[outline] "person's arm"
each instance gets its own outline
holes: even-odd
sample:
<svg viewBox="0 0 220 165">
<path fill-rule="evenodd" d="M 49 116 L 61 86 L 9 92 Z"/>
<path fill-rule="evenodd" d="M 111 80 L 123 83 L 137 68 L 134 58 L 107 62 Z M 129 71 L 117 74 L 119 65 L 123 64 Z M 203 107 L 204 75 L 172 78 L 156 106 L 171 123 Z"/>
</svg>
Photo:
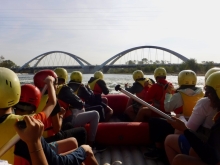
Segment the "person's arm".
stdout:
<svg viewBox="0 0 220 165">
<path fill-rule="evenodd" d="M 46 105 L 43 109 L 42 111 L 46 114 L 47 118 L 48 118 L 56 105 L 57 101 L 56 94 L 54 87 L 54 78 L 52 76 L 48 76 L 45 80 L 45 82 L 47 85 L 48 97 L 48 101 Z"/>
<path fill-rule="evenodd" d="M 182 106 L 183 104 L 182 98 L 180 94 L 179 93 L 175 93 L 174 95 L 167 93 L 166 93 L 164 101 L 164 108 L 166 112 L 170 112 L 173 111 L 178 108 Z"/>
<path fill-rule="evenodd" d="M 127 87 L 124 89 L 131 93 L 133 94 L 141 92 L 144 88 L 143 87 L 140 83 L 135 82 L 135 84 L 134 82 L 132 86 L 128 88 Z"/>
<path fill-rule="evenodd" d="M 43 123 L 39 120 L 37 120 L 30 116 L 26 116 L 25 115 L 24 120 L 26 124 L 26 128 L 22 129 L 23 128 L 19 128 L 17 124 L 15 124 L 15 129 L 19 135 L 22 140 L 27 144 L 29 152 L 31 159 L 32 165 L 48 165 L 41 143 L 41 138 L 44 128 L 44 127 Z"/>
</svg>

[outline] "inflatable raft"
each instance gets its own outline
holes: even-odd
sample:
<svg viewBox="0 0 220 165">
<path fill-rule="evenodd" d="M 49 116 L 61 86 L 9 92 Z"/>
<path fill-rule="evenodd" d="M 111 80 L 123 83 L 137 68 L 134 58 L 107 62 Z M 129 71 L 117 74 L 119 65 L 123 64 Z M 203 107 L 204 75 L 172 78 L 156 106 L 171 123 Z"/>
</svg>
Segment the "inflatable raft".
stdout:
<svg viewBox="0 0 220 165">
<path fill-rule="evenodd" d="M 142 122 L 121 122 L 119 118 L 123 113 L 126 108 L 127 100 L 128 102 L 129 97 L 123 94 L 110 94 L 105 96 L 108 100 L 108 104 L 113 110 L 113 116 L 110 122 L 99 123 L 98 126 L 96 137 L 96 142 L 106 145 L 145 145 L 149 144 L 149 130 L 148 123 Z M 89 125 L 86 125 L 86 129 L 88 130 Z"/>
<path fill-rule="evenodd" d="M 105 96 L 108 100 L 108 104 L 114 111 L 112 119 L 108 122 L 103 123 L 99 123 L 96 136 L 96 142 L 103 144 L 107 146 L 107 148 L 104 152 L 96 153 L 95 156 L 97 160 L 100 165 L 165 165 L 161 160 L 154 160 L 146 159 L 142 154 L 147 150 L 147 146 L 150 142 L 149 135 L 149 127 L 147 122 L 121 122 L 120 117 L 123 113 L 126 108 L 126 105 L 129 98 L 126 94 L 110 94 Z M 86 125 L 87 132 L 90 125 Z"/>
</svg>

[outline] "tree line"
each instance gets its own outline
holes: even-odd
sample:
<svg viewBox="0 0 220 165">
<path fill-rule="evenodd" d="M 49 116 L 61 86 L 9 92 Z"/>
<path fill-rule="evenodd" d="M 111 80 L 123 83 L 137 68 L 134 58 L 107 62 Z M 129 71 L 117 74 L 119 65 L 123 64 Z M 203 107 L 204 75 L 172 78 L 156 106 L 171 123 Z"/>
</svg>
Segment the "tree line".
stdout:
<svg viewBox="0 0 220 165">
<path fill-rule="evenodd" d="M 0 67 L 5 67 L 10 69 L 15 68 L 19 67 L 12 61 L 10 60 L 5 60 L 4 56 L 0 56 Z"/>
<path fill-rule="evenodd" d="M 132 68 L 112 68 L 108 70 L 108 73 L 116 74 L 119 73 L 132 73 L 136 70 L 141 70 L 145 73 L 147 73 L 152 74 L 157 67 L 164 67 L 167 71 L 167 72 L 171 74 L 173 73 L 177 73 L 177 75 L 180 71 L 188 69 L 192 70 L 198 74 L 205 74 L 207 70 L 217 65 L 212 61 L 202 61 L 202 63 L 197 63 L 197 60 L 192 58 L 185 62 L 183 62 L 178 65 L 168 65 L 166 64 L 171 64 L 167 61 L 162 61 L 164 60 L 158 61 L 160 60 L 154 61 L 148 60 L 145 58 L 144 57 L 141 61 L 131 60 L 128 61 L 124 64 L 129 65 L 136 65 L 136 67 Z M 13 61 L 9 60 L 4 60 L 6 59 L 2 56 L 0 56 L 0 67 L 5 67 L 11 69 L 18 68 L 21 66 L 17 66 Z M 220 63 L 219 66 L 217 67 L 220 67 Z"/>
<path fill-rule="evenodd" d="M 173 73 L 178 73 L 183 70 L 187 70 L 189 69 L 194 71 L 195 73 L 200 74 L 205 74 L 207 70 L 217 65 L 212 61 L 202 61 L 202 63 L 197 63 L 197 60 L 192 58 L 185 62 L 183 62 L 178 65 L 168 65 L 166 64 L 171 64 L 167 61 L 162 61 L 164 60 L 152 62 L 154 61 L 149 61 L 145 58 L 143 58 L 142 61 L 130 60 L 125 63 L 128 65 L 137 65 L 137 67 L 133 68 L 113 68 L 109 69 L 108 73 L 114 73 L 112 74 L 123 73 L 132 73 L 136 70 L 141 70 L 145 73 L 153 73 L 156 68 L 159 67 L 164 67 L 168 73 L 172 74 Z M 147 64 L 145 65 L 143 67 L 143 64 Z"/>
</svg>

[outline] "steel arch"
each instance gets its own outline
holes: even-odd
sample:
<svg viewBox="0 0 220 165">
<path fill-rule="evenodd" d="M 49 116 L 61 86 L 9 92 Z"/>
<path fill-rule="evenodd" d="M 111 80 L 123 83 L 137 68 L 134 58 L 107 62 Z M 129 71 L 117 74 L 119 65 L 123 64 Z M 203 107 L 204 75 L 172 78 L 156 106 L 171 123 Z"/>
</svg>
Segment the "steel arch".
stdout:
<svg viewBox="0 0 220 165">
<path fill-rule="evenodd" d="M 17 70 L 17 72 L 21 71 L 24 67 L 28 66 L 28 64 L 37 59 L 39 60 L 35 63 L 34 67 L 36 67 L 42 59 L 48 55 L 55 53 L 62 53 L 68 55 L 74 59 L 79 63 L 82 68 L 86 67 L 85 66 L 81 61 L 82 61 L 88 65 L 92 65 L 90 63 L 83 59 L 73 54 L 67 52 L 61 51 L 49 51 L 51 52 L 47 52 L 40 55 L 32 59 L 26 63 L 21 67 Z"/>
<path fill-rule="evenodd" d="M 126 54 L 134 50 L 146 48 L 153 48 L 163 50 L 170 53 L 184 61 L 184 62 L 189 60 L 189 59 L 182 55 L 176 52 L 166 48 L 155 46 L 141 46 L 137 47 L 131 48 L 121 52 L 110 58 L 103 63 L 99 66 L 98 65 L 96 69 L 95 67 L 95 71 L 101 70 L 103 67 L 111 61 L 113 61 L 108 65 L 113 65 L 117 60 Z"/>
</svg>

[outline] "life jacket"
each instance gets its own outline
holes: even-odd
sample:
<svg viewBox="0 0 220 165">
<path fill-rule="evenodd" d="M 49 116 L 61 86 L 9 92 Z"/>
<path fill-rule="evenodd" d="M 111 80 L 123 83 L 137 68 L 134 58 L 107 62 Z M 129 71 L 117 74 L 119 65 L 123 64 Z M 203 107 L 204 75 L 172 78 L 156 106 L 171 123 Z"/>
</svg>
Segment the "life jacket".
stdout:
<svg viewBox="0 0 220 165">
<path fill-rule="evenodd" d="M 95 79 L 95 80 L 87 84 L 91 87 L 90 88 L 94 93 L 95 94 L 100 94 L 101 96 L 102 92 L 102 89 L 97 85 L 97 81 L 102 79 Z"/>
<path fill-rule="evenodd" d="M 50 124 L 51 126 L 52 127 L 45 128 L 44 133 L 43 131 L 43 136 L 44 138 L 49 137 L 55 135 L 55 133 L 53 131 L 52 126 L 51 117 L 48 117 L 47 122 L 48 127 Z M 40 103 L 36 111 L 36 113 L 38 113 L 42 111 L 46 105 L 48 100 L 48 94 L 46 94 L 42 96 L 40 102 Z"/>
<path fill-rule="evenodd" d="M 78 92 L 81 86 L 81 84 L 73 82 L 71 82 L 67 84 L 69 87 L 73 89 L 74 93 L 74 94 L 78 95 Z"/>
<path fill-rule="evenodd" d="M 81 110 L 84 106 L 84 104 L 82 100 L 75 94 L 74 93 L 73 89 L 67 85 L 61 85 L 63 86 L 59 86 L 59 87 L 56 91 L 57 97 L 59 100 L 63 100 L 62 101 L 67 103 L 71 105 L 70 106 L 74 107 L 73 108 Z"/>
<path fill-rule="evenodd" d="M 143 88 L 144 89 L 140 92 L 136 93 L 136 96 L 142 99 L 144 99 L 145 94 L 146 96 L 147 90 L 150 88 L 146 87 L 145 88 L 145 83 L 149 80 L 145 79 L 143 80 L 138 80 L 136 81 L 137 83 L 138 81 L 139 85 L 140 83 Z"/>
<path fill-rule="evenodd" d="M 50 127 L 46 128 L 44 131 L 42 136 L 45 138 L 52 136 L 56 135 L 55 134 L 55 132 L 53 130 L 52 121 L 51 117 L 48 117 L 47 122 L 48 127 L 50 124 Z"/>
<path fill-rule="evenodd" d="M 63 107 L 66 111 L 65 115 L 63 117 L 64 119 L 70 116 L 72 116 L 72 112 L 69 108 L 69 104 L 66 103 L 61 100 L 58 100 L 59 103 L 61 107 Z"/>
<path fill-rule="evenodd" d="M 202 91 L 199 93 L 195 95 L 189 96 L 191 95 L 188 95 L 181 91 L 177 91 L 179 92 L 181 96 L 183 101 L 182 112 L 184 116 L 184 117 L 188 118 L 187 117 L 189 118 L 192 112 L 195 105 L 196 105 L 197 101 L 203 97 L 204 97 L 204 93 Z"/>
<path fill-rule="evenodd" d="M 31 165 L 28 160 L 27 160 L 24 158 L 20 156 L 14 155 L 14 165 Z"/>
<path fill-rule="evenodd" d="M 160 99 L 159 100 L 155 99 L 153 99 L 153 106 L 157 108 L 166 113 L 170 113 L 169 112 L 165 112 L 164 106 L 165 92 L 164 87 L 165 89 L 166 84 L 163 84 L 158 82 L 153 85 L 157 85 L 160 89 L 161 87 L 161 91 L 162 95 Z"/>
<path fill-rule="evenodd" d="M 36 113 L 38 113 L 42 111 L 46 105 L 46 104 L 48 100 L 48 94 L 45 94 L 42 96 L 41 97 L 40 103 L 36 111 Z"/>
<path fill-rule="evenodd" d="M 16 135 L 16 132 L 14 128 L 14 125 L 17 120 L 22 120 L 23 118 L 23 116 L 11 114 L 9 115 L 8 115 L 6 119 L 1 123 L 0 124 L 0 148 L 5 144 L 15 135 Z M 7 160 L 10 164 L 14 164 L 14 146 L 10 148 L 4 155 L 0 157 L 0 159 L 5 160 Z"/>
</svg>

